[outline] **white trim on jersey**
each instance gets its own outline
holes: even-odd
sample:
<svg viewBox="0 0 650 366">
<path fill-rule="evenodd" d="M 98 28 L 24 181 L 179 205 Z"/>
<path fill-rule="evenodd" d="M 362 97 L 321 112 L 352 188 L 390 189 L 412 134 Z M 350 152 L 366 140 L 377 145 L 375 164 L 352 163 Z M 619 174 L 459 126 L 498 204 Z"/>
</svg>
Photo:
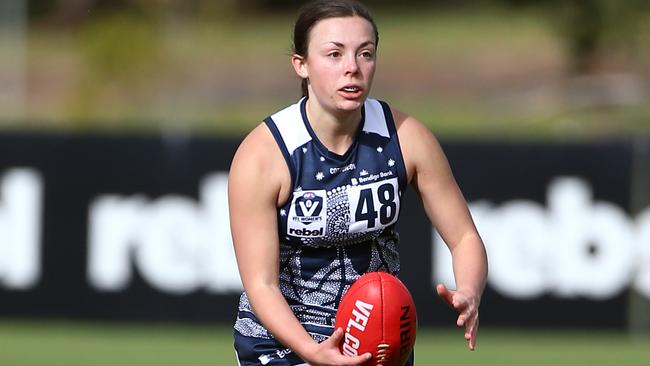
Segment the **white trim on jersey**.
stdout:
<svg viewBox="0 0 650 366">
<path fill-rule="evenodd" d="M 297 148 L 303 145 L 312 139 L 308 131 L 304 126 L 300 107 L 304 98 L 296 103 L 272 115 L 271 117 L 280 133 L 288 151 L 292 155 Z"/>
<path fill-rule="evenodd" d="M 306 127 L 304 127 L 304 123 L 301 111 L 301 104 L 304 98 L 296 103 L 272 115 L 271 118 L 274 122 L 281 135 L 289 153 L 292 155 L 297 148 L 303 145 L 312 139 Z M 375 133 L 385 137 L 390 137 L 386 119 L 381 103 L 374 99 L 368 98 L 365 103 L 365 122 L 363 128 L 364 132 Z"/>
<path fill-rule="evenodd" d="M 384 137 L 390 137 L 390 136 L 384 111 L 380 102 L 374 99 L 367 99 L 365 103 L 365 122 L 363 128 L 364 132 L 376 133 Z"/>
<path fill-rule="evenodd" d="M 242 366 L 241 365 L 237 351 L 235 349 L 235 356 L 237 363 L 238 366 Z"/>
</svg>

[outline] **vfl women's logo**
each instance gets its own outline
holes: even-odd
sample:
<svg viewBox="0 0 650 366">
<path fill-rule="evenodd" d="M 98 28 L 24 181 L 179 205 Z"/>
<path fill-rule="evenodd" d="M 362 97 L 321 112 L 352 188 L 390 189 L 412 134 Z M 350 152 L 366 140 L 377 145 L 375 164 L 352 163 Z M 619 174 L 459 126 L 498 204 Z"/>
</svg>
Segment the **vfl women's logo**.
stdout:
<svg viewBox="0 0 650 366">
<path fill-rule="evenodd" d="M 322 237 L 325 233 L 327 209 L 328 203 L 326 199 L 327 192 L 324 190 L 317 190 L 315 191 L 302 191 L 293 193 L 293 198 L 287 222 L 287 234 L 295 237 L 308 238 Z"/>
<path fill-rule="evenodd" d="M 310 224 L 317 221 L 322 221 L 321 213 L 323 208 L 323 198 L 312 192 L 306 192 L 294 201 L 294 206 L 296 215 L 293 219 L 306 225 Z"/>
</svg>

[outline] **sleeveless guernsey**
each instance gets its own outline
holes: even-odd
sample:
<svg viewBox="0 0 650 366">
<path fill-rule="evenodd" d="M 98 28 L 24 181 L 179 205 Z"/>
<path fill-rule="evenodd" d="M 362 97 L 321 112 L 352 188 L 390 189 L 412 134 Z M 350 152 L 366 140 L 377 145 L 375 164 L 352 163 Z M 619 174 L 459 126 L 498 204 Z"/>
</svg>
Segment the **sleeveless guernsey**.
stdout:
<svg viewBox="0 0 650 366">
<path fill-rule="evenodd" d="M 271 116 L 265 120 L 286 160 L 291 174 L 292 190 L 286 203 L 278 209 L 278 228 L 280 243 L 280 286 L 283 294 L 297 318 L 314 339 L 320 342 L 332 333 L 338 303 L 351 284 L 365 272 L 381 271 L 397 274 L 399 270 L 398 237 L 395 227 L 400 211 L 402 195 L 406 187 L 407 178 L 395 126 L 390 109 L 386 103 L 369 98 L 362 108 L 362 119 L 354 142 L 343 156 L 331 152 L 318 140 L 308 121 L 305 109 L 306 97 L 297 103 Z M 234 329 L 244 337 L 271 339 L 271 335 L 259 322 L 251 310 L 247 297 L 244 292 L 240 299 L 238 315 Z"/>
</svg>

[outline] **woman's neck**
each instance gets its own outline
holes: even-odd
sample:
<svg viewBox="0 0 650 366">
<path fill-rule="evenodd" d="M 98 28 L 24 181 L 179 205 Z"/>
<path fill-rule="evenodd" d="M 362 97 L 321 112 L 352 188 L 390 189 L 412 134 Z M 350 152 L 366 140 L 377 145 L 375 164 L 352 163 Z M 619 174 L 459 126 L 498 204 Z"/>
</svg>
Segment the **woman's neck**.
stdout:
<svg viewBox="0 0 650 366">
<path fill-rule="evenodd" d="M 362 114 L 360 109 L 349 112 L 335 114 L 328 111 L 323 108 L 311 99 L 308 99 L 306 103 L 306 111 L 309 122 L 314 132 L 322 144 L 332 152 L 342 155 L 346 152 L 354 141 L 360 124 Z"/>
</svg>

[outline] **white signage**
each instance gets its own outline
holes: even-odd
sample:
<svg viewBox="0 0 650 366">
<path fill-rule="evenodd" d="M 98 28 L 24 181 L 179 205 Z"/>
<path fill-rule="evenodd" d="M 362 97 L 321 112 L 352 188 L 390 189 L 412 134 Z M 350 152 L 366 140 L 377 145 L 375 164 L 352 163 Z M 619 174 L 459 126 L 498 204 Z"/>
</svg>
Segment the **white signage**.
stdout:
<svg viewBox="0 0 650 366">
<path fill-rule="evenodd" d="M 487 248 L 489 260 L 488 286 L 505 296 L 517 299 L 532 299 L 549 294 L 561 298 L 609 299 L 630 287 L 650 299 L 650 206 L 632 218 L 612 203 L 594 200 L 590 186 L 585 180 L 573 177 L 561 177 L 549 184 L 546 205 L 526 200 L 514 200 L 498 205 L 485 201 L 471 202 L 470 209 Z M 234 255 L 229 225 L 227 194 L 227 172 L 207 175 L 200 183 L 198 200 L 171 194 L 151 200 L 142 195 L 107 194 L 96 197 L 89 206 L 87 277 L 90 286 L 101 291 L 116 292 L 126 290 L 137 275 L 149 285 L 163 293 L 181 295 L 199 291 L 210 293 L 230 293 L 243 291 Z M 41 275 L 41 230 L 43 182 L 39 174 L 32 169 L 14 168 L 5 171 L 0 177 L 0 287 L 15 290 L 27 290 L 37 285 Z M 433 264 L 432 281 L 454 285 L 450 253 L 435 230 L 432 241 Z"/>
<path fill-rule="evenodd" d="M 30 169 L 15 168 L 6 171 L 0 178 L 0 286 L 10 289 L 19 290 L 25 290 L 35 286 L 40 278 L 40 254 L 41 212 L 42 180 L 36 172 Z"/>
<path fill-rule="evenodd" d="M 229 225 L 227 194 L 227 177 L 226 172 L 207 176 L 201 183 L 199 202 L 184 197 L 169 195 L 151 201 L 142 196 L 131 196 L 105 195 L 97 198 L 91 203 L 89 221 L 88 280 L 94 288 L 105 291 L 120 291 L 126 289 L 131 282 L 135 271 L 150 285 L 161 292 L 180 295 L 201 289 L 211 293 L 239 292 L 243 289 L 236 264 Z"/>
<path fill-rule="evenodd" d="M 582 297 L 596 300 L 614 297 L 631 285 L 644 297 L 650 298 L 650 207 L 641 212 L 634 221 L 620 208 L 610 203 L 593 200 L 591 188 L 584 180 L 573 177 L 562 177 L 553 181 L 548 188 L 547 207 L 528 200 L 513 200 L 497 206 L 485 201 L 470 203 L 470 210 L 487 249 L 489 261 L 488 285 L 505 296 L 517 299 L 531 299 L 547 294 L 562 298 Z M 450 254 L 442 239 L 434 230 L 433 240 L 433 283 L 442 282 L 453 287 L 454 282 Z"/>
</svg>

